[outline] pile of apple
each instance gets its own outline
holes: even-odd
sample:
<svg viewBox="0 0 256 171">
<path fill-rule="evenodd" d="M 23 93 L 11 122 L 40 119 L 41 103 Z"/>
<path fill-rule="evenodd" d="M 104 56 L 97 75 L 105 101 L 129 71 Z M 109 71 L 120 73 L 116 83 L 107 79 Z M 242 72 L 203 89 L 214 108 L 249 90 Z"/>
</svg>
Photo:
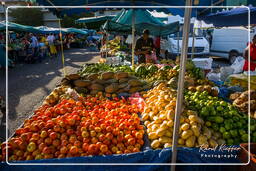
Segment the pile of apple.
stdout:
<svg viewBox="0 0 256 171">
<path fill-rule="evenodd" d="M 6 152 L 6 148 L 8 148 L 8 161 L 23 160 L 33 160 L 55 158 L 76 157 L 81 156 L 104 155 L 118 154 L 139 152 L 144 143 L 143 139 L 144 131 L 144 126 L 140 124 L 140 117 L 136 114 L 140 111 L 136 106 L 131 104 L 128 100 L 116 98 L 112 100 L 109 100 L 101 96 L 97 97 L 88 96 L 86 97 L 82 97 L 77 101 L 70 99 L 61 100 L 58 104 L 53 107 L 46 105 L 41 106 L 30 119 L 27 119 L 24 123 L 23 127 L 16 130 L 15 136 L 9 139 L 8 143 L 4 143 L 1 145 L 2 153 L 0 157 L 5 161 Z"/>
</svg>

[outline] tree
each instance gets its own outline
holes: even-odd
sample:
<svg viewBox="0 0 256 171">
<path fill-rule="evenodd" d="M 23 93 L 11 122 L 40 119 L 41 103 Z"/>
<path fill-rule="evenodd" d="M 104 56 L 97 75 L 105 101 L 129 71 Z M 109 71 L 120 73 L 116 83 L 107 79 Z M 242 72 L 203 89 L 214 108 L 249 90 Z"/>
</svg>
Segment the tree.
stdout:
<svg viewBox="0 0 256 171">
<path fill-rule="evenodd" d="M 40 26 L 44 24 L 43 19 L 43 11 L 42 13 L 41 9 L 31 8 L 16 8 L 18 9 L 14 9 L 10 10 L 10 12 L 9 16 L 12 17 L 14 22 L 20 24 L 34 26 Z"/>
<path fill-rule="evenodd" d="M 79 15 L 65 16 L 62 18 L 61 23 L 62 27 L 66 28 L 71 27 L 80 28 L 84 28 L 84 25 L 75 23 L 75 19 L 76 20 L 83 17 L 92 17 L 95 15 L 92 13 L 86 13 Z"/>
</svg>

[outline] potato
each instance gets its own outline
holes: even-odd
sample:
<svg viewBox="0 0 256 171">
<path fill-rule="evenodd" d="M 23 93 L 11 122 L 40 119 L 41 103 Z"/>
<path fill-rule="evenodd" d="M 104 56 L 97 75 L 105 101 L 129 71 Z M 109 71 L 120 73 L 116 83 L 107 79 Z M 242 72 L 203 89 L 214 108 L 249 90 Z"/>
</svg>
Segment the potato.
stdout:
<svg viewBox="0 0 256 171">
<path fill-rule="evenodd" d="M 158 137 L 156 133 L 157 132 L 151 132 L 148 134 L 148 138 L 151 140 L 157 139 Z"/>
<path fill-rule="evenodd" d="M 160 126 L 160 128 L 164 129 L 164 130 L 168 129 L 168 127 L 167 123 L 162 123 Z"/>
<path fill-rule="evenodd" d="M 191 126 L 187 123 L 185 123 L 181 125 L 181 130 L 183 130 L 184 131 L 189 129 L 190 127 Z"/>
<path fill-rule="evenodd" d="M 183 131 L 181 135 L 182 140 L 183 139 L 186 139 L 193 135 L 193 132 L 190 130 L 185 130 L 187 131 Z"/>
<path fill-rule="evenodd" d="M 208 138 L 204 135 L 200 135 L 197 140 L 199 145 L 200 145 L 200 146 L 204 144 L 208 144 L 207 139 Z"/>
<path fill-rule="evenodd" d="M 174 123 L 173 120 L 169 120 L 167 123 L 167 124 L 169 127 L 173 127 Z"/>
<path fill-rule="evenodd" d="M 172 143 L 165 143 L 164 146 L 164 148 L 171 148 L 172 147 Z"/>
<path fill-rule="evenodd" d="M 164 136 L 163 136 L 159 138 L 159 141 L 161 144 L 170 143 L 172 142 L 172 139 L 168 137 Z"/>
<path fill-rule="evenodd" d="M 192 124 L 191 129 L 196 137 L 198 137 L 200 134 L 200 129 L 197 125 L 193 125 Z"/>
<path fill-rule="evenodd" d="M 170 110 L 166 111 L 167 120 L 173 120 L 175 115 L 174 110 Z"/>
<path fill-rule="evenodd" d="M 146 120 L 144 123 L 145 126 L 147 127 L 150 122 L 151 121 Z"/>
<path fill-rule="evenodd" d="M 185 145 L 188 147 L 194 147 L 195 145 L 196 137 L 195 136 L 191 136 L 186 140 Z"/>
<path fill-rule="evenodd" d="M 95 80 L 100 76 L 97 74 L 90 74 L 87 78 L 91 81 Z"/>
<path fill-rule="evenodd" d="M 141 121 L 145 121 L 149 119 L 149 114 L 147 113 L 145 113 L 143 114 L 141 119 L 143 120 Z"/>
<path fill-rule="evenodd" d="M 215 140 L 211 138 L 211 139 L 208 140 L 208 142 L 210 146 L 210 147 L 214 148 L 214 147 L 218 146 L 218 144 Z"/>
<path fill-rule="evenodd" d="M 184 139 L 180 138 L 178 140 L 178 144 L 180 145 L 184 145 L 185 143 Z"/>
<path fill-rule="evenodd" d="M 80 79 L 80 75 L 78 74 L 69 74 L 71 75 L 67 75 L 66 78 L 68 78 L 70 80 L 76 80 Z"/>
<path fill-rule="evenodd" d="M 160 145 L 160 144 L 159 140 L 155 140 L 151 143 L 151 147 L 154 149 L 157 149 Z"/>
<path fill-rule="evenodd" d="M 163 136 L 165 133 L 165 129 L 159 128 L 159 130 L 158 128 L 156 132 L 159 137 Z"/>
<path fill-rule="evenodd" d="M 172 130 L 168 130 L 170 129 L 166 130 L 165 135 L 167 137 L 172 137 L 172 133 L 173 135 Z"/>
</svg>

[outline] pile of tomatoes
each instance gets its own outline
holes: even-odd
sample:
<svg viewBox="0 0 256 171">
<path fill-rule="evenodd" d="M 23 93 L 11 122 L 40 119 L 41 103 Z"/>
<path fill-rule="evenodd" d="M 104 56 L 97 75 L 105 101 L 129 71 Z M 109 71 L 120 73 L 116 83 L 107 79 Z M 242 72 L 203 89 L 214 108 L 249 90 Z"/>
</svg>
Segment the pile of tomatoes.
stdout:
<svg viewBox="0 0 256 171">
<path fill-rule="evenodd" d="M 82 97 L 77 101 L 70 99 L 65 99 L 61 101 L 53 107 L 46 105 L 40 107 L 30 119 L 25 120 L 23 127 L 16 130 L 15 136 L 9 139 L 8 144 L 4 142 L 1 146 L 2 152 L 2 160 L 5 160 L 6 148 L 8 148 L 8 160 L 12 161 L 17 160 L 32 160 L 54 158 L 76 157 L 81 156 L 104 155 L 118 154 L 139 152 L 144 143 L 143 139 L 144 131 L 144 126 L 140 124 L 140 119 L 138 115 L 139 110 L 136 106 L 131 104 L 128 100 L 115 98 L 112 101 L 102 97 L 96 97 L 88 96 L 86 97 Z"/>
</svg>

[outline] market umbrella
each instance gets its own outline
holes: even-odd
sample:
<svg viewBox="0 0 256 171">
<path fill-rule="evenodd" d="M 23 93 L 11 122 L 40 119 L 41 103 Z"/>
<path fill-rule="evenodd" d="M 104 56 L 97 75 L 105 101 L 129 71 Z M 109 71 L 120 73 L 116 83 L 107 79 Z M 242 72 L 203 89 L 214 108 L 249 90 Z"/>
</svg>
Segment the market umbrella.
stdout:
<svg viewBox="0 0 256 171">
<path fill-rule="evenodd" d="M 61 31 L 62 32 L 67 33 L 68 31 L 64 29 L 55 28 L 44 26 L 38 26 L 40 27 L 36 27 L 34 28 L 38 29 L 38 33 L 45 34 L 50 34 L 51 33 L 56 34 L 60 33 L 60 29 Z"/>
<path fill-rule="evenodd" d="M 102 29 L 107 31 L 110 32 L 118 33 L 127 34 L 131 33 L 132 29 L 132 15 L 134 15 L 135 19 L 135 24 L 134 26 L 137 34 L 141 34 L 142 33 L 144 29 L 146 29 L 150 30 L 150 34 L 155 36 L 168 35 L 179 31 L 179 22 L 177 22 L 169 24 L 165 24 L 163 23 L 158 19 L 152 16 L 147 10 L 143 9 L 133 9 L 135 10 L 129 9 L 131 10 L 123 10 L 115 17 L 109 21 L 106 22 L 102 27 Z M 134 10 L 134 14 L 133 13 Z"/>
<path fill-rule="evenodd" d="M 243 6 L 245 7 L 237 7 L 230 10 L 223 11 L 215 13 L 212 13 L 205 16 L 198 16 L 198 20 L 202 20 L 208 24 L 212 24 L 216 27 L 222 27 L 241 26 L 248 26 L 249 22 L 248 21 L 249 14 L 250 16 L 250 24 L 256 24 L 256 7 L 248 6 L 250 7 Z"/>
<path fill-rule="evenodd" d="M 73 33 L 85 35 L 89 34 L 87 31 L 75 28 L 66 28 L 67 32 L 69 33 Z"/>
</svg>

